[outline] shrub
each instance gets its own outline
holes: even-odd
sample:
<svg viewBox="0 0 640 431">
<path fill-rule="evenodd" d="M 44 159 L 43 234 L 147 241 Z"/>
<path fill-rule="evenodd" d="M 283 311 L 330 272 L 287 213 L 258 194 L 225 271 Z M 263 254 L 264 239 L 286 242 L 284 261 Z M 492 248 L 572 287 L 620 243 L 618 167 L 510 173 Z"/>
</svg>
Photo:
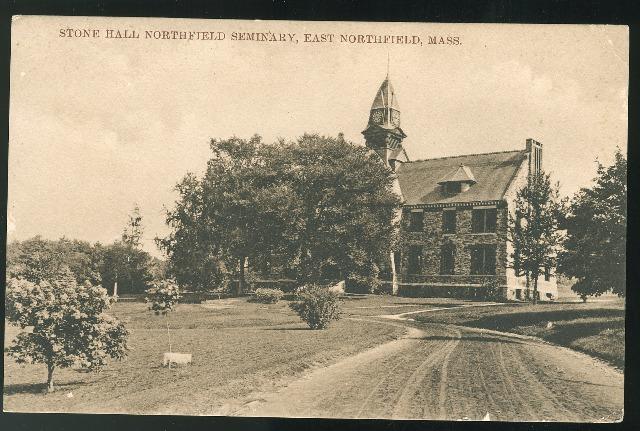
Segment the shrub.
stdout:
<svg viewBox="0 0 640 431">
<path fill-rule="evenodd" d="M 283 297 L 284 293 L 282 290 L 269 288 L 258 288 L 255 293 L 254 301 L 261 303 L 271 304 L 276 303 Z"/>
<path fill-rule="evenodd" d="M 380 282 L 379 286 L 373 291 L 374 294 L 381 295 L 393 295 L 393 284 L 390 282 Z"/>
<path fill-rule="evenodd" d="M 496 277 L 491 277 L 483 282 L 481 289 L 480 297 L 487 300 L 497 301 L 501 301 L 505 300 L 504 290 Z"/>
<path fill-rule="evenodd" d="M 370 264 L 347 275 L 345 290 L 351 293 L 374 293 L 381 288 L 382 282 L 379 278 L 379 270 L 376 264 Z"/>
<path fill-rule="evenodd" d="M 311 329 L 326 329 L 332 320 L 338 320 L 340 311 L 339 302 L 339 295 L 335 292 L 329 291 L 328 287 L 316 285 L 304 286 L 298 290 L 297 297 L 297 301 L 290 304 L 291 309 L 295 311 L 302 320 L 308 324 Z"/>
<path fill-rule="evenodd" d="M 153 311 L 157 315 L 161 314 L 165 315 L 170 311 L 174 309 L 178 301 L 181 297 L 178 285 L 169 280 L 161 280 L 153 283 L 152 287 L 146 290 L 147 296 L 145 300 L 149 305 L 149 309 Z"/>
<path fill-rule="evenodd" d="M 108 296 L 106 289 L 86 283 L 79 286 L 72 275 L 63 274 L 50 282 L 43 280 L 37 283 L 21 279 L 9 279 L 7 284 L 6 299 L 6 318 L 25 331 L 19 333 L 7 350 L 8 354 L 15 358 L 17 363 L 44 363 L 48 368 L 47 387 L 49 392 L 54 390 L 53 374 L 55 369 L 77 365 L 83 368 L 97 370 L 106 365 L 106 358 L 123 359 L 127 351 L 126 339 L 129 333 L 122 323 L 104 312 L 111 306 L 113 299 Z"/>
</svg>

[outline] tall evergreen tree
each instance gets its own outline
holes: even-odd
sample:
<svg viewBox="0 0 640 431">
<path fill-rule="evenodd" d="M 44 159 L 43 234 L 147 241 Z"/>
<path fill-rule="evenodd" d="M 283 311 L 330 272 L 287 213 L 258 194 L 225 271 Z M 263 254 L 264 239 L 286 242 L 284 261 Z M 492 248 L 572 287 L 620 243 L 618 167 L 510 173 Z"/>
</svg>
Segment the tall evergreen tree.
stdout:
<svg viewBox="0 0 640 431">
<path fill-rule="evenodd" d="M 549 175 L 543 172 L 531 174 L 527 183 L 516 193 L 515 209 L 514 214 L 510 214 L 508 235 L 513 247 L 512 259 L 515 267 L 519 272 L 523 272 L 526 277 L 527 297 L 532 283 L 533 285 L 533 302 L 536 303 L 538 299 L 538 280 L 540 275 L 547 271 L 555 269 L 557 256 L 562 237 L 558 229 L 559 220 L 563 212 L 563 202 L 559 196 L 558 186 L 552 186 Z"/>
<path fill-rule="evenodd" d="M 115 291 L 115 283 L 118 283 L 118 291 L 122 293 L 141 293 L 148 288 L 152 279 L 151 271 L 152 267 L 152 259 L 148 252 L 141 249 L 144 229 L 139 207 L 135 205 L 123 230 L 122 239 L 102 248 L 102 262 L 101 273 L 104 286 L 113 286 Z"/>
<path fill-rule="evenodd" d="M 128 216 L 128 220 L 127 224 L 124 229 L 122 235 L 122 242 L 134 248 L 140 247 L 144 230 L 142 224 L 142 217 L 140 214 L 140 210 L 137 204 L 136 204 L 133 209 L 131 214 Z"/>
</svg>

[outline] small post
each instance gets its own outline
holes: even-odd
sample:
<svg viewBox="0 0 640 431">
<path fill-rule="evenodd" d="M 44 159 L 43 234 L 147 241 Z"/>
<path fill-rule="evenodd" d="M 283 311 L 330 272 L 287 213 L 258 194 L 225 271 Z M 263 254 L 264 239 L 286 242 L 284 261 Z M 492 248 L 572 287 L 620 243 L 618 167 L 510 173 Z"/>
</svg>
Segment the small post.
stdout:
<svg viewBox="0 0 640 431">
<path fill-rule="evenodd" d="M 394 253 L 392 250 L 390 253 L 391 266 L 392 274 L 392 294 L 393 296 L 397 295 L 398 291 L 397 272 L 396 274 L 395 259 Z"/>
<path fill-rule="evenodd" d="M 167 330 L 169 345 L 169 353 L 172 353 L 172 348 L 170 334 L 169 325 L 168 321 L 166 322 Z"/>
</svg>

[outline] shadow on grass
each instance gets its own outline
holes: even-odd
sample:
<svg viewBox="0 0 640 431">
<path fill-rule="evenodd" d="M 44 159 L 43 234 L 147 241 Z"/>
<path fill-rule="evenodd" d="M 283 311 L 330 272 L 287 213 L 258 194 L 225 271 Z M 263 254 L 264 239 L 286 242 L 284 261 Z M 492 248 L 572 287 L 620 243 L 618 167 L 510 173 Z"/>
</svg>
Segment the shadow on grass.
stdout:
<svg viewBox="0 0 640 431">
<path fill-rule="evenodd" d="M 556 377 L 556 380 L 559 380 L 572 383 L 576 383 L 590 385 L 594 386 L 607 387 L 616 388 L 619 386 L 615 385 L 612 385 L 597 383 L 592 382 L 584 380 L 577 380 L 562 378 Z"/>
<path fill-rule="evenodd" d="M 370 296 L 369 295 L 359 294 L 345 294 L 339 297 L 343 301 L 354 301 L 366 299 Z"/>
<path fill-rule="evenodd" d="M 624 319 L 625 311 L 622 309 L 616 309 L 605 308 L 601 309 L 572 309 L 525 312 L 499 313 L 485 316 L 467 323 L 471 326 L 500 330 L 508 330 L 515 327 L 545 324 L 548 322 L 559 322 L 579 319 L 602 318 L 610 318 Z M 606 328 L 618 326 L 615 321 L 598 323 L 590 322 L 577 322 L 571 323 L 584 337 L 584 330 L 591 329 L 599 331 Z"/>
<path fill-rule="evenodd" d="M 394 305 L 420 306 L 446 307 L 448 308 L 459 307 L 464 304 L 454 304 L 443 302 L 393 302 Z"/>
<path fill-rule="evenodd" d="M 624 330 L 624 320 L 613 320 L 615 321 L 593 322 L 579 322 L 581 321 L 566 323 L 560 322 L 560 324 L 544 335 L 544 338 L 550 341 L 560 344 L 568 344 L 577 339 L 587 337 L 598 334 L 608 329 L 619 330 Z"/>
<path fill-rule="evenodd" d="M 8 396 L 22 394 L 47 394 L 47 383 L 30 383 L 28 384 L 9 384 L 4 386 L 3 393 Z M 82 381 L 71 381 L 73 382 L 55 383 L 55 392 L 62 392 L 83 383 Z"/>
</svg>

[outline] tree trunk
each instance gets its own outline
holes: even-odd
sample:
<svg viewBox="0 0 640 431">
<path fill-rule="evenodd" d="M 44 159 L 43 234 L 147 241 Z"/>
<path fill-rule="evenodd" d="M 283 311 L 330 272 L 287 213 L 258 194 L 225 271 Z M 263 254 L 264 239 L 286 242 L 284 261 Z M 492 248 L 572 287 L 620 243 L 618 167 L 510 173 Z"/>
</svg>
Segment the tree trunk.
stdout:
<svg viewBox="0 0 640 431">
<path fill-rule="evenodd" d="M 537 304 L 538 296 L 537 284 L 538 282 L 538 274 L 537 272 L 531 275 L 533 275 L 533 303 L 534 305 Z"/>
<path fill-rule="evenodd" d="M 525 271 L 526 286 L 525 293 L 525 297 L 528 302 L 531 299 L 530 294 L 530 273 L 527 271 Z"/>
<path fill-rule="evenodd" d="M 237 296 L 241 296 L 244 291 L 245 285 L 245 270 L 246 256 L 241 256 L 239 262 L 240 263 L 239 274 L 238 285 L 236 293 Z"/>
<path fill-rule="evenodd" d="M 47 392 L 51 393 L 52 392 L 54 391 L 54 382 L 53 378 L 54 366 L 53 364 L 47 364 L 48 375 L 47 376 Z"/>
<path fill-rule="evenodd" d="M 395 258 L 393 250 L 392 252 L 391 250 L 390 254 L 392 277 L 392 295 L 395 295 L 394 296 L 398 294 L 398 287 L 397 274 L 395 264 Z"/>
</svg>

